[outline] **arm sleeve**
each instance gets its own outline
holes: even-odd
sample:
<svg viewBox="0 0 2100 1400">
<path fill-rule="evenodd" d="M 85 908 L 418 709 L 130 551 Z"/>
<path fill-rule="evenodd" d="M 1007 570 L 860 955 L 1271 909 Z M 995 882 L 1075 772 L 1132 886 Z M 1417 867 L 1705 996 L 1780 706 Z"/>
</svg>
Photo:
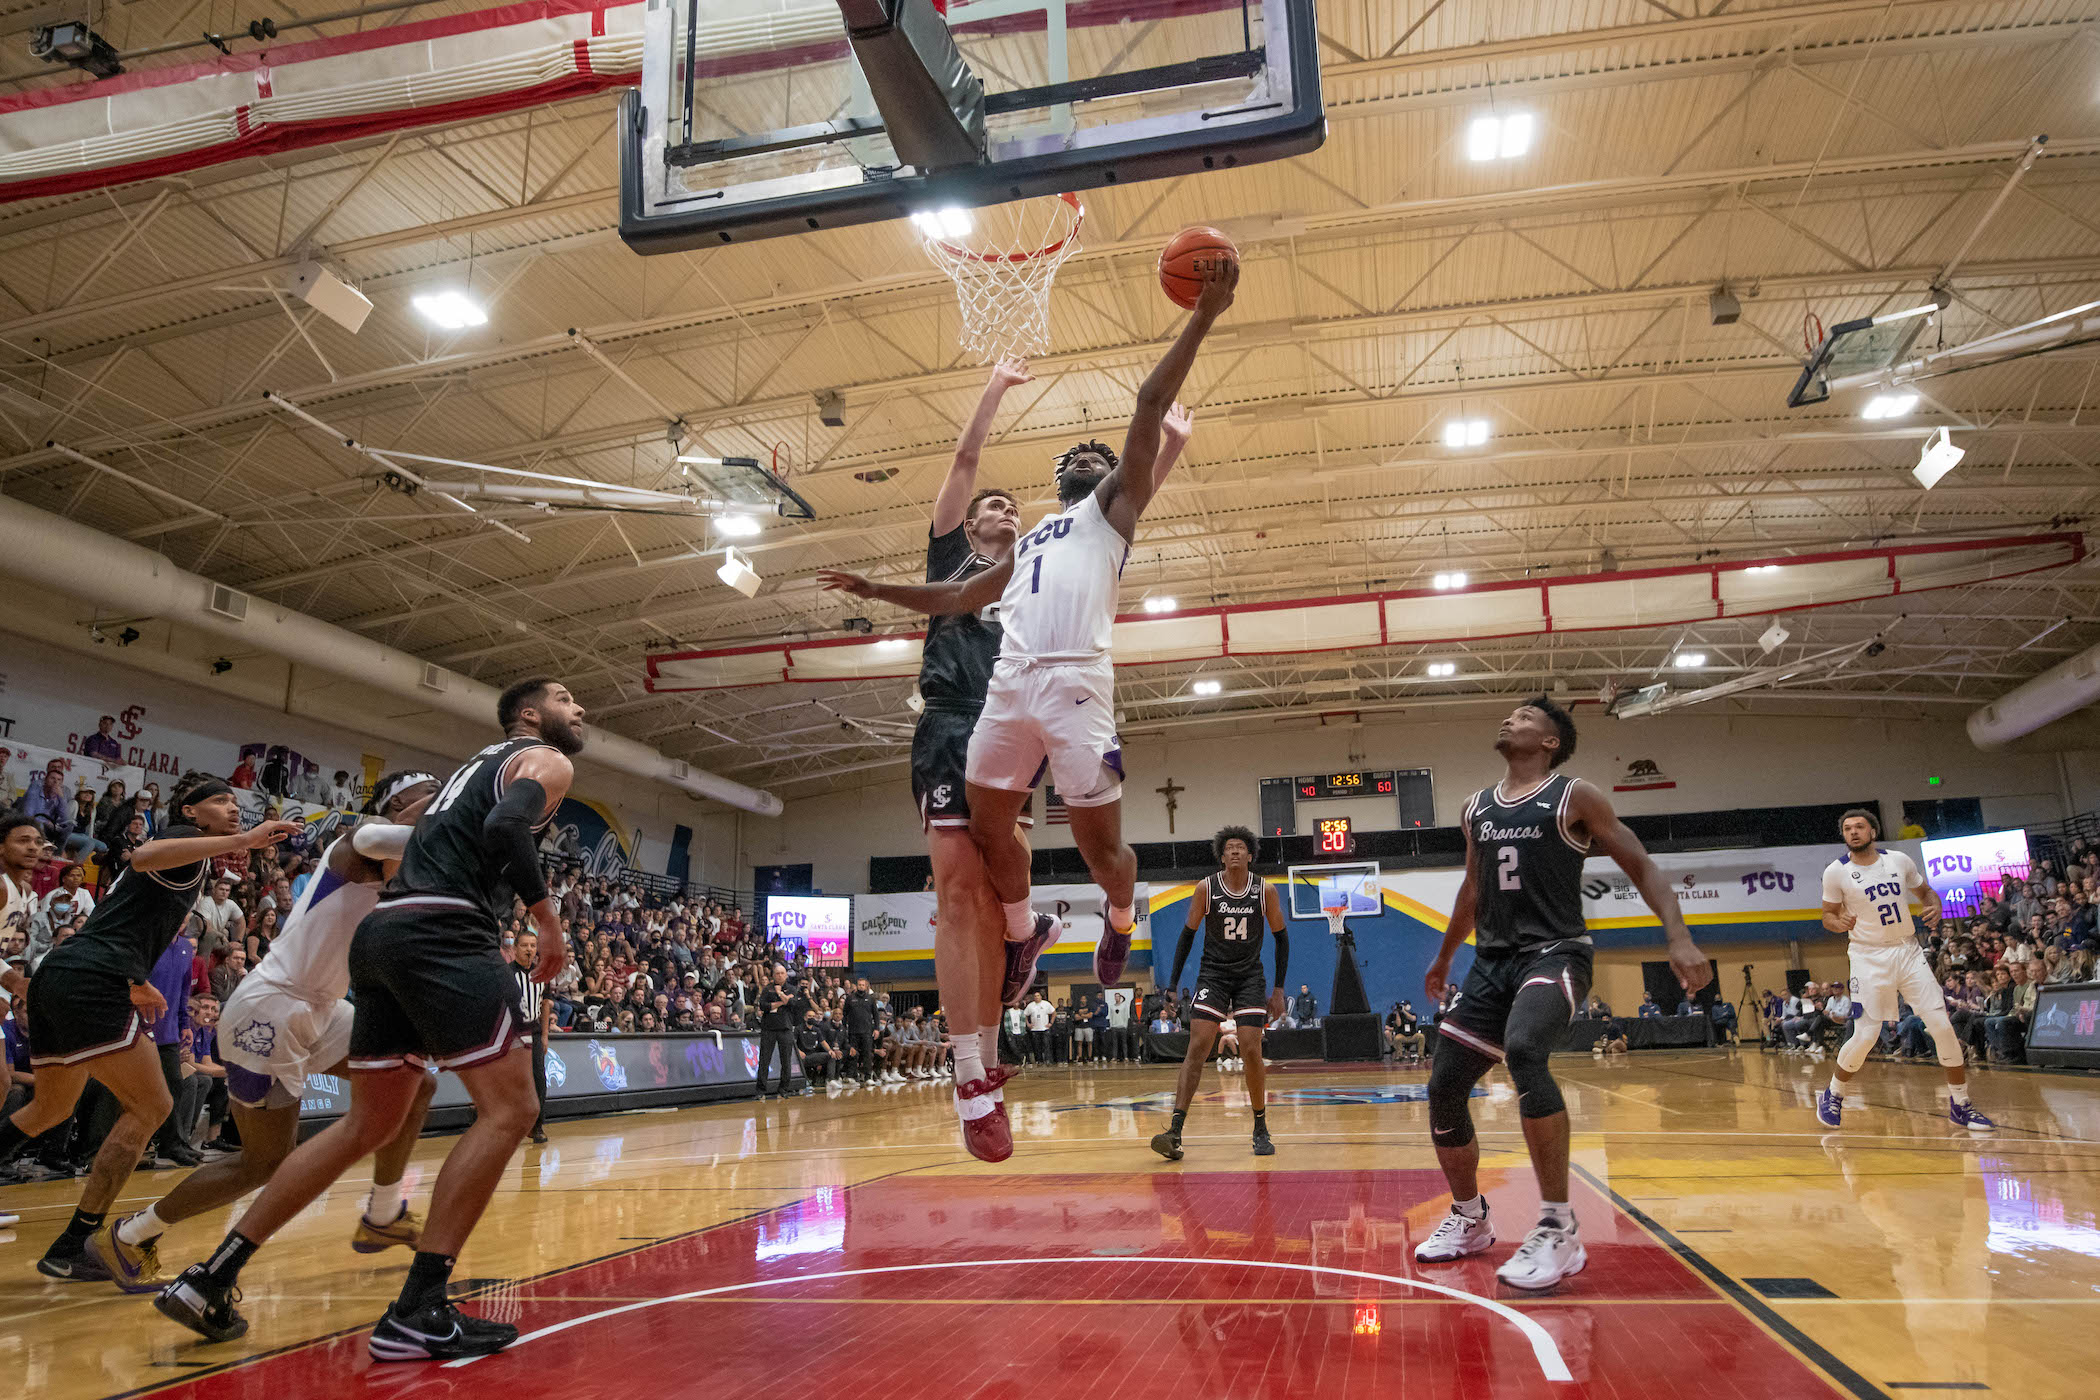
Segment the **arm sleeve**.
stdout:
<svg viewBox="0 0 2100 1400">
<path fill-rule="evenodd" d="M 483 842 L 488 853 L 500 860 L 512 889 L 528 908 L 545 899 L 548 893 L 540 869 L 532 828 L 546 801 L 545 789 L 536 780 L 524 778 L 513 781 L 483 823 Z"/>
<path fill-rule="evenodd" d="M 1275 944 L 1275 968 L 1276 986 L 1281 987 L 1287 984 L 1287 977 L 1289 957 L 1289 936 L 1286 928 L 1278 928 L 1271 931 Z"/>
<path fill-rule="evenodd" d="M 358 826 L 351 834 L 352 849 L 359 855 L 375 860 L 389 861 L 401 859 L 413 830 L 412 826 L 383 822 L 367 822 Z"/>
<path fill-rule="evenodd" d="M 1178 987 L 1189 954 L 1193 945 L 1195 930 L 1190 927 L 1185 926 L 1179 937 L 1169 985 Z"/>
</svg>

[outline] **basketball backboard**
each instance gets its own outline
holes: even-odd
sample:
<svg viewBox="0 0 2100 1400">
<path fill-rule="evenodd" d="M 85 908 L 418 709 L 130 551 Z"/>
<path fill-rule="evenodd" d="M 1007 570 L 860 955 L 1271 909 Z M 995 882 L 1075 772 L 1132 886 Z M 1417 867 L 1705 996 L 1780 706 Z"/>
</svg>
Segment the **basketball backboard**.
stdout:
<svg viewBox="0 0 2100 1400">
<path fill-rule="evenodd" d="M 1834 381 L 1844 381 L 1856 376 L 1870 376 L 1893 365 L 1907 353 L 1939 306 L 1930 302 L 1916 307 L 1842 323 L 1832 327 L 1813 351 L 1787 398 L 1788 407 L 1800 407 L 1823 402 L 1829 398 Z"/>
<path fill-rule="evenodd" d="M 647 0 L 642 85 L 627 97 L 620 124 L 623 239 L 643 253 L 667 252 L 989 205 L 1255 163 L 1316 149 L 1325 136 L 1313 0 L 948 0 L 704 0 Z M 862 59 L 875 63 L 878 81 L 871 86 Z"/>
<path fill-rule="evenodd" d="M 1290 918 L 1321 919 L 1325 908 L 1345 901 L 1349 916 L 1375 917 L 1383 911 L 1383 890 L 1379 866 L 1376 861 L 1294 865 L 1288 868 Z"/>
</svg>

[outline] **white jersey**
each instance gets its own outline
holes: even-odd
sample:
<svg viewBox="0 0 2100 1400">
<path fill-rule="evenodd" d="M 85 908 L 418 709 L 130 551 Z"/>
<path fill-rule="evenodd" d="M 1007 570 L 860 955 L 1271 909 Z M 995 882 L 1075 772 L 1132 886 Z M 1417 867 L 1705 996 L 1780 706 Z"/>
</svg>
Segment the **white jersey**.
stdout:
<svg viewBox="0 0 2100 1400">
<path fill-rule="evenodd" d="M 1916 934 L 1909 905 L 1910 890 L 1922 882 L 1914 862 L 1901 850 L 1880 850 L 1874 862 L 1861 866 L 1848 856 L 1832 862 L 1824 872 L 1822 897 L 1825 904 L 1837 904 L 1855 920 L 1849 936 L 1853 945 L 1890 946 L 1916 942 Z"/>
<path fill-rule="evenodd" d="M 348 947 L 360 922 L 377 905 L 383 882 L 364 883 L 345 880 L 332 869 L 332 854 L 348 836 L 330 844 L 261 963 L 242 980 L 242 989 L 256 983 L 259 989 L 282 992 L 317 1006 L 342 1000 L 349 988 Z"/>
<path fill-rule="evenodd" d="M 1050 517 L 1016 541 L 1014 571 L 1004 591 L 999 616 L 1003 631 L 1000 657 L 1057 664 L 1093 662 L 1109 655 L 1121 573 L 1130 544 L 1105 517 L 1095 495 L 1090 494 L 1062 514 Z"/>
</svg>

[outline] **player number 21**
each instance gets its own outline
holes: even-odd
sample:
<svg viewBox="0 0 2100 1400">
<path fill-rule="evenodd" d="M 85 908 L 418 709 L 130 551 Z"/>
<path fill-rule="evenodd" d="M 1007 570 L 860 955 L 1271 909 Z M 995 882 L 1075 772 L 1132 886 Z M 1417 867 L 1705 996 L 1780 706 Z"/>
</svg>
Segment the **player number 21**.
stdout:
<svg viewBox="0 0 2100 1400">
<path fill-rule="evenodd" d="M 1517 848 L 1505 845 L 1498 850 L 1498 882 L 1500 890 L 1515 891 L 1521 888 L 1520 875 L 1517 867 L 1519 856 Z"/>
<path fill-rule="evenodd" d="M 1222 923 L 1223 938 L 1228 941 L 1245 941 L 1249 938 L 1248 928 L 1250 920 L 1244 916 L 1225 916 Z"/>
<path fill-rule="evenodd" d="M 1876 906 L 1876 912 L 1883 927 L 1901 923 L 1902 909 L 1900 905 L 1893 903 L 1884 903 Z"/>
</svg>

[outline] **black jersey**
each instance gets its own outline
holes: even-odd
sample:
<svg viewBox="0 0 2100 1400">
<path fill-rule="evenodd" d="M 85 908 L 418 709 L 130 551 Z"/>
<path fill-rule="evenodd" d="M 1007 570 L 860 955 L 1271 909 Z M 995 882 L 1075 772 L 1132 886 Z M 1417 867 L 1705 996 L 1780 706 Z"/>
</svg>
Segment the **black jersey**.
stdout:
<svg viewBox="0 0 2100 1400">
<path fill-rule="evenodd" d="M 1209 877 L 1203 947 L 1199 968 L 1200 975 L 1241 971 L 1260 965 L 1263 940 L 1266 928 L 1263 880 L 1249 872 L 1247 888 L 1238 896 L 1227 890 L 1223 871 Z"/>
<path fill-rule="evenodd" d="M 978 613 L 929 617 L 923 647 L 918 690 L 928 705 L 933 707 L 982 709 L 1002 641 L 998 601 Z M 963 526 L 928 539 L 926 582 L 935 583 L 964 580 L 995 566 L 995 561 L 973 550 Z"/>
<path fill-rule="evenodd" d="M 491 850 L 483 834 L 484 821 L 505 794 L 512 759 L 530 749 L 552 746 L 537 737 L 519 736 L 486 747 L 454 772 L 420 815 L 394 878 L 384 888 L 382 903 L 411 895 L 456 900 L 486 915 L 493 928 L 510 916 L 514 893 L 507 881 L 502 854 Z M 544 819 L 534 829 L 544 829 Z"/>
<path fill-rule="evenodd" d="M 1575 840 L 1569 808 L 1573 777 L 1556 773 L 1532 790 L 1505 801 L 1497 786 L 1477 792 L 1465 807 L 1465 821 L 1473 840 L 1476 946 L 1485 950 L 1530 950 L 1564 940 L 1590 941 L 1583 919 L 1580 884 L 1588 843 Z"/>
<path fill-rule="evenodd" d="M 149 872 L 124 866 L 78 933 L 52 949 L 40 965 L 99 971 L 124 976 L 133 983 L 146 983 L 154 966 L 175 938 L 197 901 L 211 862 L 203 861 Z M 154 841 L 201 837 L 204 833 L 190 825 L 173 825 L 156 834 Z"/>
</svg>

